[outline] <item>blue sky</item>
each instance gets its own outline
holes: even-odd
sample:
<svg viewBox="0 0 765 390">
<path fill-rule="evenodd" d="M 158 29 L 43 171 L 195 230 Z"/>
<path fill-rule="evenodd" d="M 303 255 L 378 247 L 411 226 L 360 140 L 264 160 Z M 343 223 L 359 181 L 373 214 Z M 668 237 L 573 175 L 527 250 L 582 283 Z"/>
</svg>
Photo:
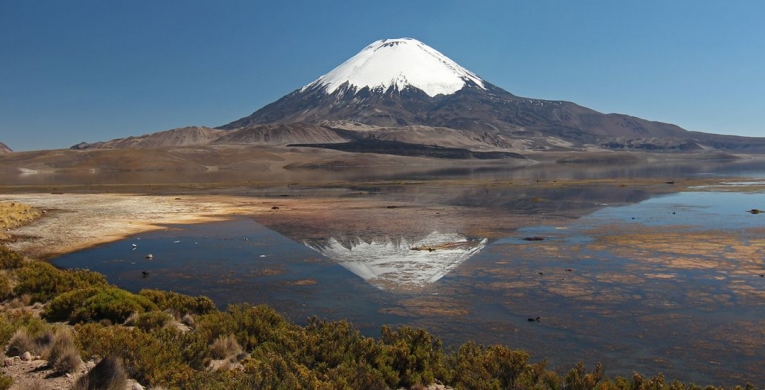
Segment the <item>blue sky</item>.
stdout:
<svg viewBox="0 0 765 390">
<path fill-rule="evenodd" d="M 148 133 L 190 125 L 218 126 L 244 116 L 321 76 L 378 38 L 416 37 L 486 80 L 517 95 L 544 99 L 572 101 L 602 112 L 615 112 L 676 124 L 689 130 L 765 137 L 765 9 L 765 3 L 758 1 L 653 0 L 628 2 L 607 0 L 440 1 L 243 1 L 147 0 L 117 1 L 3 0 L 0 4 L 0 140 L 16 151 L 65 148 L 82 141 L 91 142 Z"/>
</svg>

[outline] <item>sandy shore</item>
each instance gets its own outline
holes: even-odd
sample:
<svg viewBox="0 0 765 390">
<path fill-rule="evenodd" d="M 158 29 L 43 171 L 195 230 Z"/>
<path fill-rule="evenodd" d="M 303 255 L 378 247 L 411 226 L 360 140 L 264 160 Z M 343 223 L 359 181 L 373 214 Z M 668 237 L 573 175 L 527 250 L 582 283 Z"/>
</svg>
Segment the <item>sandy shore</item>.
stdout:
<svg viewBox="0 0 765 390">
<path fill-rule="evenodd" d="M 231 196 L 218 196 L 200 195 L 179 197 L 173 196 L 153 196 L 128 194 L 13 194 L 0 196 L 0 200 L 26 204 L 46 211 L 41 218 L 27 225 L 13 229 L 9 232 L 14 238 L 6 245 L 30 257 L 43 259 L 104 243 L 115 241 L 137 233 L 161 229 L 165 224 L 218 222 L 237 214 L 254 213 L 270 207 L 251 198 Z"/>
</svg>

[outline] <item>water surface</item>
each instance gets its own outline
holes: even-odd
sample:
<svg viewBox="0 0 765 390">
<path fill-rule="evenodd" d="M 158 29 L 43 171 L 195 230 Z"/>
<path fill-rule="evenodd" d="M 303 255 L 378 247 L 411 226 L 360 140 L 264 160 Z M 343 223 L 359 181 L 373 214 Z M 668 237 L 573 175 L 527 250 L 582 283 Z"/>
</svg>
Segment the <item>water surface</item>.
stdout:
<svg viewBox="0 0 765 390">
<path fill-rule="evenodd" d="M 310 315 L 353 321 L 367 335 L 376 335 L 382 324 L 423 326 L 451 345 L 471 340 L 483 343 L 502 343 L 530 351 L 534 359 L 549 358 L 551 367 L 566 370 L 582 359 L 590 366 L 603 361 L 608 375 L 630 375 L 635 370 L 650 375 L 660 372 L 683 381 L 729 385 L 749 383 L 765 386 L 759 373 L 765 372 L 765 277 L 765 216 L 746 213 L 747 209 L 765 208 L 765 193 L 738 191 L 736 185 L 675 194 L 605 184 L 562 187 L 499 186 L 487 187 L 376 186 L 360 183 L 350 189 L 420 209 L 430 204 L 473 210 L 494 217 L 480 220 L 484 234 L 471 234 L 469 211 L 459 215 L 466 225 L 438 223 L 442 216 L 432 212 L 416 231 L 402 231 L 390 224 L 379 224 L 367 214 L 357 216 L 362 224 L 349 226 L 347 219 L 320 221 L 310 225 L 274 220 L 257 221 L 244 217 L 227 222 L 202 225 L 180 225 L 60 257 L 54 263 L 63 267 L 89 268 L 105 274 L 110 281 L 126 289 L 157 288 L 211 296 L 221 307 L 234 302 L 267 303 L 300 324 Z M 428 254 L 443 255 L 440 245 L 460 241 L 478 243 L 440 263 L 428 259 Z M 643 171 L 651 176 L 681 179 L 684 175 L 721 174 L 687 167 L 668 171 Z M 588 171 L 562 170 L 546 178 L 596 175 Z M 506 181 L 512 173 L 487 171 L 469 173 Z M 348 264 L 362 261 L 367 255 L 377 262 L 361 270 Z M 733 182 L 763 178 L 761 171 L 749 171 Z M 618 167 L 600 173 L 632 176 Z M 418 269 L 438 277 L 416 279 Z M 407 264 L 390 261 L 398 252 Z M 436 231 L 438 240 L 423 242 Z M 392 276 L 380 284 L 380 275 Z M 415 175 L 410 180 L 425 180 Z"/>
</svg>

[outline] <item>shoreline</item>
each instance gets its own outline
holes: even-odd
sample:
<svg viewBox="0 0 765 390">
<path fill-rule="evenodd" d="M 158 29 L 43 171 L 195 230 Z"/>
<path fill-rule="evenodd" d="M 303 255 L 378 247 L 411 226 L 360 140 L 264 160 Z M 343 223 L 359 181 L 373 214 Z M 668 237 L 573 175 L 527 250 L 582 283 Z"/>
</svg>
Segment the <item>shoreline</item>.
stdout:
<svg viewBox="0 0 765 390">
<path fill-rule="evenodd" d="M 0 201 L 20 202 L 45 211 L 45 215 L 30 223 L 10 230 L 11 239 L 3 244 L 31 258 L 46 260 L 65 254 L 120 240 L 135 234 L 163 229 L 170 224 L 194 224 L 224 221 L 247 212 L 256 213 L 261 206 L 254 204 L 257 199 L 234 196 L 200 195 L 185 196 L 126 194 L 2 194 Z"/>
<path fill-rule="evenodd" d="M 224 221 L 239 216 L 248 216 L 269 228 L 292 224 L 297 226 L 320 225 L 327 219 L 340 218 L 336 223 L 357 228 L 358 212 L 395 225 L 402 232 L 419 232 L 426 228 L 418 223 L 418 219 L 433 224 L 432 215 L 439 215 L 440 224 L 457 225 L 469 220 L 474 222 L 463 226 L 464 233 L 483 236 L 479 222 L 488 223 L 498 215 L 491 208 L 457 206 L 425 201 L 412 204 L 406 199 L 373 195 L 353 188 L 353 182 L 334 182 L 328 185 L 302 183 L 296 193 L 289 187 L 277 186 L 263 192 L 250 192 L 229 188 L 226 194 L 212 194 L 203 189 L 195 192 L 183 187 L 178 193 L 167 188 L 160 194 L 151 194 L 138 191 L 126 193 L 80 192 L 54 193 L 46 192 L 0 193 L 0 202 L 19 202 L 45 211 L 41 217 L 23 226 L 8 229 L 7 234 L 12 238 L 1 243 L 31 258 L 46 260 L 68 253 L 119 240 L 139 233 L 160 230 L 171 224 L 198 224 Z M 363 184 L 370 188 L 381 188 L 389 186 L 436 187 L 446 189 L 515 187 L 533 189 L 561 189 L 594 185 L 601 186 L 628 187 L 651 193 L 672 193 L 690 191 L 727 191 L 725 183 L 736 179 L 722 176 L 713 178 L 697 178 L 666 182 L 659 178 L 570 179 L 538 181 L 444 180 L 396 182 L 372 181 Z M 544 219 L 508 211 L 504 213 L 509 225 L 518 227 L 529 224 L 545 224 Z M 765 180 L 756 180 L 745 186 L 734 186 L 736 191 L 760 191 L 765 185 Z M 549 222 L 564 217 L 560 215 Z"/>
</svg>

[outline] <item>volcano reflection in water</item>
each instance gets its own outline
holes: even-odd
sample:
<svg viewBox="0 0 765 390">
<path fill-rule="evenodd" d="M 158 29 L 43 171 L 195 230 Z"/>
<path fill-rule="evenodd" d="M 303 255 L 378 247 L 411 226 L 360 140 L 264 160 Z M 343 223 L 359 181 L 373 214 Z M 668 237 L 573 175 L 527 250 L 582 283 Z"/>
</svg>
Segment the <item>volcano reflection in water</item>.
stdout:
<svg viewBox="0 0 765 390">
<path fill-rule="evenodd" d="M 333 237 L 322 243 L 305 243 L 308 247 L 321 253 L 378 288 L 389 290 L 406 290 L 419 289 L 440 279 L 460 264 L 474 255 L 486 246 L 488 239 L 470 240 L 460 234 L 452 233 L 448 234 L 435 231 L 425 237 L 411 242 L 405 238 L 394 239 L 389 237 L 367 241 L 358 238 L 351 240 L 339 240 Z"/>
</svg>

